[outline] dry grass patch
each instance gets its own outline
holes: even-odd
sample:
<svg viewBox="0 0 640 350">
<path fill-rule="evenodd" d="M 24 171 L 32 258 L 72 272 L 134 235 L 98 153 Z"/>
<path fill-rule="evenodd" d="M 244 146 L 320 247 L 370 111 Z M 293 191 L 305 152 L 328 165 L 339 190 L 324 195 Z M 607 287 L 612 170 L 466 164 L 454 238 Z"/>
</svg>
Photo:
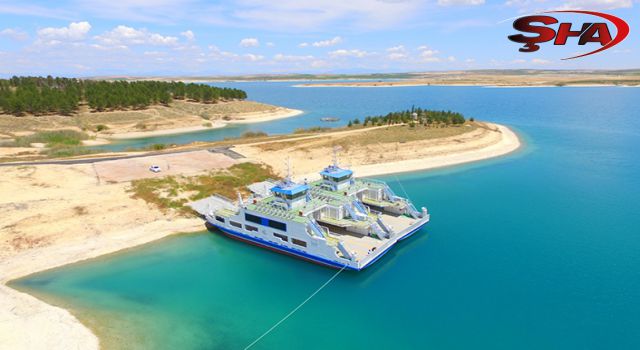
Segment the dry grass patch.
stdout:
<svg viewBox="0 0 640 350">
<path fill-rule="evenodd" d="M 229 119 L 238 114 L 275 111 L 280 107 L 251 101 L 232 101 L 208 104 L 175 100 L 168 106 L 156 105 L 143 109 L 135 109 L 114 111 L 96 112 L 90 111 L 86 105 L 81 105 L 76 113 L 70 116 L 53 115 L 49 116 L 33 116 L 27 115 L 19 117 L 4 114 L 0 114 L 0 132 L 12 136 L 17 132 L 48 130 L 67 128 L 75 128 L 79 130 L 89 130 L 109 133 L 114 132 L 124 132 L 136 129 L 136 125 L 146 125 L 145 129 L 149 130 L 162 127 L 177 127 L 201 125 L 208 120 Z"/>
<path fill-rule="evenodd" d="M 225 170 L 214 171 L 207 174 L 195 176 L 173 176 L 136 180 L 132 182 L 129 190 L 133 198 L 139 198 L 158 207 L 163 210 L 174 209 L 186 214 L 190 213 L 190 209 L 184 205 L 189 202 L 207 197 L 213 194 L 219 194 L 231 198 L 235 198 L 237 191 L 248 195 L 247 185 L 268 179 L 278 177 L 271 168 L 265 165 L 247 162 L 236 164 Z"/>
<path fill-rule="evenodd" d="M 299 150 L 305 152 L 311 149 L 334 146 L 338 145 L 347 150 L 352 147 L 357 147 L 385 143 L 402 143 L 435 139 L 455 136 L 470 132 L 482 126 L 478 123 L 474 122 L 468 122 L 463 125 L 457 126 L 438 127 L 417 125 L 413 126 L 405 125 L 396 125 L 368 130 L 362 127 L 334 129 L 334 131 L 357 130 L 361 130 L 361 132 L 348 133 L 335 135 L 331 134 L 323 135 L 323 131 L 317 134 L 319 137 L 294 139 L 286 141 L 270 142 L 254 145 L 262 151 L 277 151 L 288 149 L 295 151 Z"/>
</svg>

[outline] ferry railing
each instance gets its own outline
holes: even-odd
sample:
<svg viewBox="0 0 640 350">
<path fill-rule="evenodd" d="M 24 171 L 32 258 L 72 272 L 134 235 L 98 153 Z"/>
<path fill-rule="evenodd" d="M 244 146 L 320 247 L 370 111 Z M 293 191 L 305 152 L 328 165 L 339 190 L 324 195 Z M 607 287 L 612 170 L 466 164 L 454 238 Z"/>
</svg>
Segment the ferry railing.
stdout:
<svg viewBox="0 0 640 350">
<path fill-rule="evenodd" d="M 391 228 L 387 226 L 381 218 L 379 215 L 376 220 L 377 224 L 390 236 L 391 236 L 393 231 L 392 230 Z"/>
<path fill-rule="evenodd" d="M 381 228 L 377 222 L 377 221 L 371 223 L 371 227 L 375 234 L 380 238 L 387 238 L 389 237 L 388 233 L 387 233 Z"/>
<path fill-rule="evenodd" d="M 324 238 L 329 235 L 328 234 L 328 232 L 325 236 L 325 233 L 322 228 L 313 217 L 310 217 L 309 219 L 308 225 L 315 234 L 319 236 L 318 237 Z"/>
<path fill-rule="evenodd" d="M 352 254 L 348 251 L 341 241 L 338 241 L 336 246 L 343 255 L 344 256 L 350 260 L 353 258 Z"/>
<path fill-rule="evenodd" d="M 366 220 L 366 212 L 364 213 L 359 213 L 353 205 L 354 204 L 346 204 L 344 206 L 349 214 L 353 219 L 358 221 L 362 221 Z"/>
<path fill-rule="evenodd" d="M 368 211 L 366 207 L 357 200 L 353 200 L 352 203 L 356 209 L 365 215 L 367 215 L 369 211 Z"/>
<path fill-rule="evenodd" d="M 406 202 L 410 212 L 410 215 L 415 218 L 419 218 L 422 217 L 422 213 L 416 209 L 416 207 L 410 202 L 408 201 Z"/>
</svg>

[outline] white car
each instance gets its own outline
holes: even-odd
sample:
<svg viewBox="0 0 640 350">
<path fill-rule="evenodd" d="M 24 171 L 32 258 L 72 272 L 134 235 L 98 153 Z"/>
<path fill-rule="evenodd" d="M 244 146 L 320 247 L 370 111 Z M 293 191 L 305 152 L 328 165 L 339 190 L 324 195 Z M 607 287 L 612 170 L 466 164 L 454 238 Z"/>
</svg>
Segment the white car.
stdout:
<svg viewBox="0 0 640 350">
<path fill-rule="evenodd" d="M 157 165 L 153 165 L 148 169 L 152 172 L 157 173 L 161 172 L 161 168 Z"/>
</svg>

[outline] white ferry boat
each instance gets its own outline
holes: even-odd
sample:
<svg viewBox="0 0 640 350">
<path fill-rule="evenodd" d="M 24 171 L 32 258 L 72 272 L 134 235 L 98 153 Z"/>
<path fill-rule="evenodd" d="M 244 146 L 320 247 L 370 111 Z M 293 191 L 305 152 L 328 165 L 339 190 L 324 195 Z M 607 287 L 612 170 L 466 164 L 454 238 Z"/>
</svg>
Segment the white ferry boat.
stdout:
<svg viewBox="0 0 640 350">
<path fill-rule="evenodd" d="M 376 180 L 354 178 L 352 170 L 340 168 L 336 162 L 319 173 L 322 179 L 308 183 L 295 183 L 289 176 L 280 182 L 265 182 L 249 186 L 253 193 L 246 201 L 239 195 L 237 203 L 218 196 L 210 197 L 206 206 L 195 207 L 210 224 L 232 238 L 316 263 L 339 269 L 361 270 L 373 264 L 398 242 L 412 235 L 430 220 L 426 207 L 418 211 L 408 199 L 397 196 L 386 183 Z"/>
</svg>

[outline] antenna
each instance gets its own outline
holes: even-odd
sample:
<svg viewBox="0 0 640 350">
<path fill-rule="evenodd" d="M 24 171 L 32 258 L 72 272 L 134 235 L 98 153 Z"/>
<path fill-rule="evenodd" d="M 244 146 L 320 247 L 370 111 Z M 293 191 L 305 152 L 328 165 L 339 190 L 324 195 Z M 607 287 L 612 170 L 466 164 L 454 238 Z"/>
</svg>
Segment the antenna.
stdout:
<svg viewBox="0 0 640 350">
<path fill-rule="evenodd" d="M 333 166 L 335 167 L 339 167 L 338 158 L 338 153 L 341 149 L 341 146 L 337 145 L 333 147 Z"/>
<path fill-rule="evenodd" d="M 241 194 L 240 191 L 237 191 L 238 203 L 239 206 L 242 207 L 244 206 L 243 199 Z"/>
<path fill-rule="evenodd" d="M 286 174 L 285 181 L 288 182 L 286 183 L 291 182 L 291 176 L 292 174 L 291 169 L 291 165 L 290 158 L 291 157 L 287 156 L 285 166 L 286 164 Z"/>
</svg>

